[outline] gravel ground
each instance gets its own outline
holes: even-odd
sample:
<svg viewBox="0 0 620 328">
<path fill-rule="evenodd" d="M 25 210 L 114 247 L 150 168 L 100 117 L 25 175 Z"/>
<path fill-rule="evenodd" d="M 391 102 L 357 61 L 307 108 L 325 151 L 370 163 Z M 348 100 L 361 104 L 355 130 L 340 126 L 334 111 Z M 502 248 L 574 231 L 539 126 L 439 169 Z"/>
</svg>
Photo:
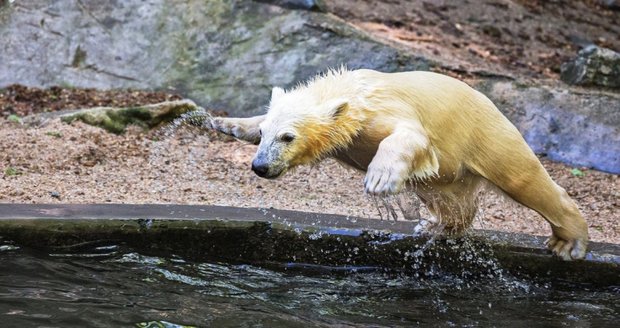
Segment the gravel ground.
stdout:
<svg viewBox="0 0 620 328">
<path fill-rule="evenodd" d="M 164 138 L 162 131 L 144 132 L 137 128 L 131 129 L 124 135 L 115 135 L 79 122 L 67 125 L 54 119 L 41 127 L 28 127 L 0 117 L 0 202 L 29 203 L 164 203 L 268 207 L 378 218 L 379 214 L 372 200 L 363 194 L 363 174 L 340 166 L 334 161 L 327 161 L 316 167 L 302 167 L 275 181 L 260 179 L 252 173 L 249 166 L 256 147 L 207 132 L 181 128 L 171 137 Z M 596 241 L 620 243 L 620 197 L 619 176 L 581 168 L 583 176 L 576 176 L 570 167 L 543 159 L 543 163 L 556 181 L 565 188 L 578 203 L 590 226 L 591 239 Z M 535 213 L 501 197 L 489 193 L 485 196 L 481 212 L 474 227 L 543 235 L 550 235 L 550 229 L 544 220 Z"/>
</svg>

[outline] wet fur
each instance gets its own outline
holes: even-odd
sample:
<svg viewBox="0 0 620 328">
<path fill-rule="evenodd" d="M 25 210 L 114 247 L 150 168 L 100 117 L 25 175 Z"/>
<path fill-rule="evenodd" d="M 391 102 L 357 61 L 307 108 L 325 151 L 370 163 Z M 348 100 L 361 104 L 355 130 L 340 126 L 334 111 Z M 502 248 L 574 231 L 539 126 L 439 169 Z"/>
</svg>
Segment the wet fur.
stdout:
<svg viewBox="0 0 620 328">
<path fill-rule="evenodd" d="M 482 184 L 490 183 L 518 202 L 540 213 L 551 225 L 553 233 L 547 244 L 554 253 L 567 260 L 584 257 L 588 239 L 587 226 L 576 205 L 562 188 L 554 183 L 515 127 L 506 119 L 488 98 L 462 82 L 447 76 L 429 72 L 382 73 L 369 70 L 337 70 L 318 77 L 287 92 L 275 88 L 267 115 L 248 119 L 215 119 L 212 127 L 245 140 L 255 141 L 256 135 L 242 131 L 256 131 L 256 123 L 263 134 L 257 155 L 271 156 L 274 168 L 283 172 L 294 166 L 317 162 L 327 157 L 333 157 L 350 166 L 366 172 L 365 189 L 370 194 L 395 194 L 406 188 L 413 189 L 436 217 L 434 224 L 445 226 L 447 231 L 457 233 L 470 226 L 477 210 L 476 196 Z M 277 142 L 279 130 L 292 130 L 298 137 L 295 142 L 285 145 Z"/>
</svg>

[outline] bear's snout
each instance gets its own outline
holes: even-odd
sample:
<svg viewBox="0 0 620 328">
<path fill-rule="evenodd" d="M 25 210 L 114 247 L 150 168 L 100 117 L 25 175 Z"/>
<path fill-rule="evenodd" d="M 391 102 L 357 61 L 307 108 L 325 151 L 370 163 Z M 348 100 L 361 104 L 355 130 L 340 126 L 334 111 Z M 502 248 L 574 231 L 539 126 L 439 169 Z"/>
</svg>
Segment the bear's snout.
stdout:
<svg viewBox="0 0 620 328">
<path fill-rule="evenodd" d="M 259 176 L 262 177 L 266 177 L 268 173 L 269 169 L 269 167 L 266 163 L 255 159 L 252 163 L 251 169 Z"/>
</svg>

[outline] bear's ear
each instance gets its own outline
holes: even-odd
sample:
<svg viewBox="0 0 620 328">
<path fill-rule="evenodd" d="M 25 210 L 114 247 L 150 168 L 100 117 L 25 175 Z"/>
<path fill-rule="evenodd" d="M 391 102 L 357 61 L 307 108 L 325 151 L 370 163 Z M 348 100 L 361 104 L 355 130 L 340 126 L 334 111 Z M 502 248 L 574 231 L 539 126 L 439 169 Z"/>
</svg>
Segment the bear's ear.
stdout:
<svg viewBox="0 0 620 328">
<path fill-rule="evenodd" d="M 327 104 L 328 108 L 328 112 L 330 116 L 335 118 L 342 114 L 348 107 L 348 103 L 346 100 L 342 99 L 338 99 L 331 101 Z"/>
<path fill-rule="evenodd" d="M 278 87 L 274 87 L 272 90 L 271 97 L 271 99 L 274 99 L 279 97 L 285 94 L 285 92 L 282 88 Z"/>
</svg>

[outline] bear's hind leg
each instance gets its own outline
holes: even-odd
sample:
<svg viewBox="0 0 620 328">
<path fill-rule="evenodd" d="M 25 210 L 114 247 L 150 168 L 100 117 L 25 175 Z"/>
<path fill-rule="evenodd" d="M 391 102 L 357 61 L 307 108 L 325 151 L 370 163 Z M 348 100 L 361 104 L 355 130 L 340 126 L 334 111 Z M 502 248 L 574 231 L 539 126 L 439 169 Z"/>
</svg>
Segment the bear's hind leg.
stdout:
<svg viewBox="0 0 620 328">
<path fill-rule="evenodd" d="M 451 184 L 427 186 L 422 188 L 418 188 L 421 198 L 431 213 L 434 217 L 428 219 L 420 223 L 419 227 L 415 228 L 416 233 L 423 231 L 434 233 L 442 232 L 448 235 L 457 235 L 462 233 L 468 229 L 472 224 L 478 209 L 478 193 L 480 184 L 483 180 L 479 177 L 469 174 L 467 174 Z"/>
<path fill-rule="evenodd" d="M 534 210 L 540 214 L 550 223 L 552 230 L 552 235 L 547 242 L 547 246 L 555 254 L 565 260 L 580 259 L 585 256 L 588 239 L 587 225 L 576 204 L 569 196 L 567 192 L 553 181 L 537 158 L 532 154 L 533 159 L 523 159 L 515 161 L 508 159 L 491 172 L 486 172 L 485 177 L 516 201 Z M 521 167 L 512 163 L 522 163 Z"/>
<path fill-rule="evenodd" d="M 246 118 L 239 118 L 217 117 L 212 118 L 207 122 L 210 128 L 225 134 L 230 135 L 236 138 L 256 144 L 260 143 L 261 138 L 259 124 L 264 121 L 266 115 L 257 116 Z"/>
</svg>

